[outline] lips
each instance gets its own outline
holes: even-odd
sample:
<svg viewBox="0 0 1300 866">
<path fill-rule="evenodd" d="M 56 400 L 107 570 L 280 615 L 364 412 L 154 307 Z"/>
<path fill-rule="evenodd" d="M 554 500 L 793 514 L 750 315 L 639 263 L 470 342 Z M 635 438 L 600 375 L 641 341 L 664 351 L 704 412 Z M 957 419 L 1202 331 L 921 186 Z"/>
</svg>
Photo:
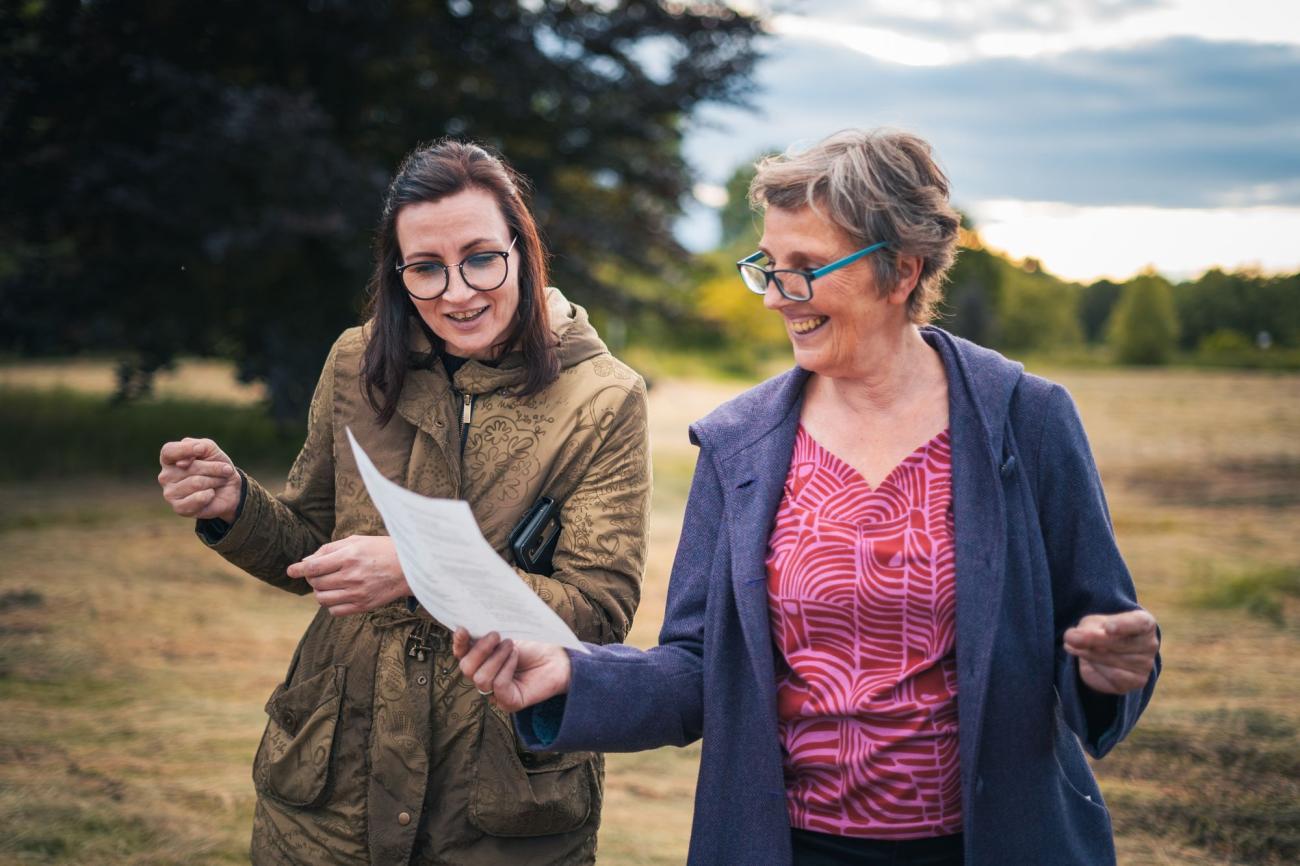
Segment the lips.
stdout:
<svg viewBox="0 0 1300 866">
<path fill-rule="evenodd" d="M 829 320 L 827 316 L 817 316 L 796 321 L 792 320 L 789 323 L 790 328 L 795 334 L 802 335 L 810 333 L 818 329 Z"/>
</svg>

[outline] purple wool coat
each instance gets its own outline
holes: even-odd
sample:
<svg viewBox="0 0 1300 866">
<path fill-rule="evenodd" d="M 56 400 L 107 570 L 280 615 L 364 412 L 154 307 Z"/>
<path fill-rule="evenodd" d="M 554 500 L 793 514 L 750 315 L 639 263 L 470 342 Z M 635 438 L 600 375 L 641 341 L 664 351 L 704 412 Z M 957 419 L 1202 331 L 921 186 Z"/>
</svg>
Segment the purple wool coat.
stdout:
<svg viewBox="0 0 1300 866">
<path fill-rule="evenodd" d="M 1151 697 L 1160 660 L 1145 687 L 1120 697 L 1095 695 L 1079 681 L 1076 660 L 1062 650 L 1062 633 L 1088 613 L 1116 613 L 1138 607 L 1132 580 L 1118 550 L 1097 471 L 1074 404 L 1064 388 L 1024 372 L 1021 365 L 936 328 L 924 328 L 923 336 L 942 356 L 949 383 L 956 563 L 959 747 L 967 866 L 1092 866 L 1116 862 L 1110 817 L 1083 752 L 1100 758 L 1128 733 Z M 645 652 L 625 646 L 592 646 L 592 655 L 572 654 L 572 689 L 564 696 L 516 715 L 520 737 L 532 749 L 634 751 L 703 740 L 688 863 L 700 866 L 788 866 L 792 858 L 777 716 L 773 642 L 769 623 L 765 560 L 770 531 L 783 493 L 808 373 L 797 368 L 741 394 L 690 428 L 700 451 L 673 570 L 659 646 Z"/>
</svg>

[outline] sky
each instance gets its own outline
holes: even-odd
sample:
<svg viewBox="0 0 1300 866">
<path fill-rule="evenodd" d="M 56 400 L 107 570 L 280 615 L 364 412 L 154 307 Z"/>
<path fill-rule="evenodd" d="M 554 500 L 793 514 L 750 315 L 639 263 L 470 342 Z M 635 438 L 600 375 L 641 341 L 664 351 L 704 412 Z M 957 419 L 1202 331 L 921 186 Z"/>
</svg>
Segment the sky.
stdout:
<svg viewBox="0 0 1300 866">
<path fill-rule="evenodd" d="M 684 151 L 699 175 L 694 204 L 677 233 L 693 249 L 708 249 L 718 240 L 714 206 L 726 198 L 721 186 L 736 167 L 763 152 L 810 145 L 840 128 L 887 126 L 911 131 L 930 141 L 950 180 L 954 204 L 972 216 L 986 243 L 1016 258 L 1035 257 L 1049 270 L 1070 280 L 1124 279 L 1149 266 L 1175 279 L 1191 278 L 1211 267 L 1300 271 L 1300 8 L 1289 0 L 870 0 L 731 0 L 734 7 L 762 12 L 768 18 L 752 111 L 709 106 L 692 121 Z"/>
</svg>

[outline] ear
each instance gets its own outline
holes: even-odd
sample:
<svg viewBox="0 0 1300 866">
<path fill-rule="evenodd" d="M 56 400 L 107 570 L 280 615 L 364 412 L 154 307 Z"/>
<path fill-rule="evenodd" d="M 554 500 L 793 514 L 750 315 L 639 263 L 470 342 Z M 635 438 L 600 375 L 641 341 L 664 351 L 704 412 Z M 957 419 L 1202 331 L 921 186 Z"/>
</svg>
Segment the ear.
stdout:
<svg viewBox="0 0 1300 866">
<path fill-rule="evenodd" d="M 898 280 L 894 288 L 887 297 L 890 302 L 896 304 L 905 304 L 916 287 L 922 270 L 923 261 L 920 256 L 900 254 L 897 258 L 896 265 Z"/>
</svg>

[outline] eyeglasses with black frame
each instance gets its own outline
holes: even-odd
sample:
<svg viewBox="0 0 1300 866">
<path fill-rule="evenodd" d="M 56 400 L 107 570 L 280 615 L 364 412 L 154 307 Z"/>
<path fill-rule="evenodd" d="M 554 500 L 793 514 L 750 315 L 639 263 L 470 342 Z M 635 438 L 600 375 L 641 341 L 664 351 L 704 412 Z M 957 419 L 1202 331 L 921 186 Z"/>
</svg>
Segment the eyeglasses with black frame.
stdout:
<svg viewBox="0 0 1300 866">
<path fill-rule="evenodd" d="M 431 261 L 421 261 L 397 265 L 396 269 L 408 294 L 414 299 L 426 301 L 436 300 L 448 290 L 450 283 L 450 268 L 459 269 L 462 281 L 471 289 L 478 292 L 490 292 L 502 286 L 509 275 L 509 257 L 517 241 L 515 235 L 506 251 L 485 251 L 474 253 L 458 263 L 453 264 Z"/>
<path fill-rule="evenodd" d="M 736 263 L 737 268 L 746 287 L 755 294 L 764 296 L 770 283 L 774 284 L 781 296 L 789 300 L 798 302 L 811 300 L 813 296 L 812 281 L 855 262 L 872 253 L 887 246 L 887 242 L 878 242 L 848 255 L 829 264 L 814 270 L 786 269 L 764 269 L 758 262 L 767 256 L 765 252 L 758 251 Z"/>
</svg>

